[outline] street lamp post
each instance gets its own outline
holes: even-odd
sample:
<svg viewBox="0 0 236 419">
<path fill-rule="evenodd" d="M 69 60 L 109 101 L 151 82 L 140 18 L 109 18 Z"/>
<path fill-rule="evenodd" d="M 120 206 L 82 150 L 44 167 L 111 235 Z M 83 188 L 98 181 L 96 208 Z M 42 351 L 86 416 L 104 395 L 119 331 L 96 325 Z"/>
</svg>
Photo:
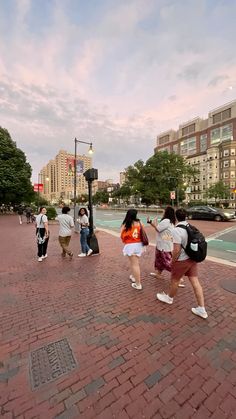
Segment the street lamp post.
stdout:
<svg viewBox="0 0 236 419">
<path fill-rule="evenodd" d="M 74 221 L 76 221 L 76 198 L 77 192 L 76 194 L 77 184 L 77 166 L 76 162 L 77 158 L 77 143 L 80 143 L 89 145 L 89 154 L 93 154 L 93 147 L 92 142 L 90 142 L 79 140 L 76 137 L 74 140 Z"/>
<path fill-rule="evenodd" d="M 98 179 L 98 170 L 93 168 L 87 170 L 84 174 L 85 178 L 88 183 L 89 201 L 89 234 L 88 241 L 89 247 L 93 250 L 93 254 L 99 254 L 99 248 L 97 239 L 95 233 L 94 235 L 93 215 L 92 194 L 92 182 L 97 179 Z"/>
</svg>

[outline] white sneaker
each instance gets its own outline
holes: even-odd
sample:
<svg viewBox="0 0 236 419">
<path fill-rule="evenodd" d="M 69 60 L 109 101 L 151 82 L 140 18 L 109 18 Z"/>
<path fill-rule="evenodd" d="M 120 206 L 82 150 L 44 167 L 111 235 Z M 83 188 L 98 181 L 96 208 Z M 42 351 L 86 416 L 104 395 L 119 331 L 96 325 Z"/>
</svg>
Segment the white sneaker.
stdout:
<svg viewBox="0 0 236 419">
<path fill-rule="evenodd" d="M 84 253 L 80 253 L 82 254 L 78 254 L 78 257 L 86 257 L 86 254 Z"/>
<path fill-rule="evenodd" d="M 91 249 L 87 252 L 87 256 L 90 256 L 93 252 L 93 250 Z"/>
<path fill-rule="evenodd" d="M 208 318 L 208 315 L 204 307 L 203 307 L 197 306 L 199 307 L 193 308 L 191 309 L 192 313 L 203 318 L 204 319 Z"/>
<path fill-rule="evenodd" d="M 42 262 L 43 260 L 43 258 L 42 257 L 38 257 L 38 262 Z"/>
<path fill-rule="evenodd" d="M 169 295 L 168 295 L 163 292 L 164 293 L 157 293 L 156 296 L 159 301 L 169 304 L 172 304 L 173 302 L 173 298 L 169 297 Z"/>
<path fill-rule="evenodd" d="M 140 283 L 139 285 L 135 283 L 132 283 L 131 285 L 134 289 L 138 290 L 142 290 L 142 286 Z"/>
<path fill-rule="evenodd" d="M 42 256 L 42 259 L 44 259 L 48 257 L 48 255 L 46 254 Z"/>
<path fill-rule="evenodd" d="M 133 284 L 134 283 L 136 282 L 136 281 L 133 275 L 130 275 L 129 278 Z"/>
</svg>

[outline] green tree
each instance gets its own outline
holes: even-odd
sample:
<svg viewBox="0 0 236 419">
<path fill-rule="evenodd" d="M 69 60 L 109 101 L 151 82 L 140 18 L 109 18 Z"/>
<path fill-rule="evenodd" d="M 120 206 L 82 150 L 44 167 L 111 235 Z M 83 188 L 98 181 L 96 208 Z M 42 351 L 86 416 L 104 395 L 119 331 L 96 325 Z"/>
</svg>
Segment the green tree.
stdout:
<svg viewBox="0 0 236 419">
<path fill-rule="evenodd" d="M 159 152 L 150 158 L 145 163 L 141 160 L 137 161 L 133 166 L 129 166 L 126 170 L 126 181 L 125 185 L 129 187 L 132 195 L 141 197 L 143 203 L 150 204 L 155 204 L 157 203 L 166 204 L 170 202 L 170 191 L 175 190 L 178 195 L 179 200 L 183 199 L 184 195 L 184 191 L 186 188 L 185 183 L 188 183 L 191 178 L 197 175 L 197 171 L 185 162 L 182 156 L 164 151 L 165 152 Z"/>
<path fill-rule="evenodd" d="M 98 191 L 94 194 L 92 198 L 93 204 L 95 204 L 108 203 L 109 199 L 109 193 L 105 190 L 100 190 Z"/>
<path fill-rule="evenodd" d="M 119 188 L 112 192 L 112 198 L 117 199 L 117 198 L 121 199 L 126 202 L 128 201 L 132 193 L 131 192 L 131 188 L 128 186 L 124 184 Z"/>
<path fill-rule="evenodd" d="M 0 127 L 0 202 L 16 204 L 23 202 L 31 202 L 34 196 L 33 188 L 31 182 L 31 168 L 30 164 L 26 162 L 26 157 L 23 151 L 18 148 L 7 130 Z"/>
<path fill-rule="evenodd" d="M 230 198 L 230 187 L 225 185 L 223 182 L 224 181 L 219 181 L 209 187 L 206 193 L 209 198 L 214 198 L 216 203 L 217 200 L 228 199 Z"/>
</svg>

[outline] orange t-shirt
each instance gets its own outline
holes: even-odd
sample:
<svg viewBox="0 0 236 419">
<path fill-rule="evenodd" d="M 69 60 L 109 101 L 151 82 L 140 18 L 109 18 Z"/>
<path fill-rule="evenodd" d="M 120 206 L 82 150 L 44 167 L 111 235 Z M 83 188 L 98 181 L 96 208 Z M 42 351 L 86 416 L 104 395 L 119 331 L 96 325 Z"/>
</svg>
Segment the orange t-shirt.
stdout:
<svg viewBox="0 0 236 419">
<path fill-rule="evenodd" d="M 125 244 L 136 243 L 141 242 L 140 235 L 140 224 L 135 224 L 137 225 L 132 225 L 130 229 L 127 231 L 124 229 L 121 234 L 121 238 L 122 240 Z"/>
</svg>

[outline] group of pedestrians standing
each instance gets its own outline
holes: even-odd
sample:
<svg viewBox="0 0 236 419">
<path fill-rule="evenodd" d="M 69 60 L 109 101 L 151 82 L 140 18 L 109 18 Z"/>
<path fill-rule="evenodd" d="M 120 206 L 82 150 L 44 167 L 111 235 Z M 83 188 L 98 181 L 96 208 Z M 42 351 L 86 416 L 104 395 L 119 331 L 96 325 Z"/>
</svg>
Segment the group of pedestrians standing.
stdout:
<svg viewBox="0 0 236 419">
<path fill-rule="evenodd" d="M 154 276 L 160 277 L 163 270 L 169 271 L 171 275 L 168 293 L 157 293 L 156 297 L 160 301 L 167 304 L 172 304 L 177 293 L 179 285 L 183 285 L 183 276 L 187 276 L 192 286 L 198 305 L 197 307 L 192 308 L 192 313 L 204 319 L 208 317 L 205 307 L 203 291 L 198 278 L 197 262 L 191 260 L 185 251 L 187 245 L 188 237 L 186 229 L 181 227 L 187 225 L 186 219 L 187 215 L 186 211 L 181 208 L 174 211 L 174 207 L 168 206 L 165 211 L 160 223 L 153 221 L 148 218 L 147 222 L 155 229 L 157 234 L 154 265 L 157 273 L 150 273 Z M 137 210 L 129 209 L 122 224 L 121 233 L 121 238 L 124 244 L 123 254 L 129 258 L 131 270 L 130 278 L 132 287 L 138 290 L 142 290 L 139 259 L 145 249 L 142 243 L 141 236 L 141 229 L 145 229 L 137 217 Z"/>
<path fill-rule="evenodd" d="M 59 223 L 59 234 L 58 238 L 62 251 L 61 255 L 64 259 L 68 255 L 71 261 L 73 257 L 73 253 L 69 246 L 70 246 L 70 242 L 72 233 L 74 226 L 74 222 L 73 218 L 69 215 L 70 209 L 68 206 L 62 206 L 62 214 L 60 214 L 55 218 Z M 45 207 L 41 207 L 35 221 L 36 227 L 36 233 L 38 253 L 38 261 L 41 262 L 47 257 L 47 251 L 49 236 L 48 219 L 46 215 L 47 211 Z M 78 215 L 78 221 L 80 228 L 80 234 L 81 252 L 77 257 L 83 257 L 91 255 L 93 251 L 88 245 L 87 240 L 89 233 L 89 224 L 88 213 L 86 208 L 80 208 Z"/>
</svg>

